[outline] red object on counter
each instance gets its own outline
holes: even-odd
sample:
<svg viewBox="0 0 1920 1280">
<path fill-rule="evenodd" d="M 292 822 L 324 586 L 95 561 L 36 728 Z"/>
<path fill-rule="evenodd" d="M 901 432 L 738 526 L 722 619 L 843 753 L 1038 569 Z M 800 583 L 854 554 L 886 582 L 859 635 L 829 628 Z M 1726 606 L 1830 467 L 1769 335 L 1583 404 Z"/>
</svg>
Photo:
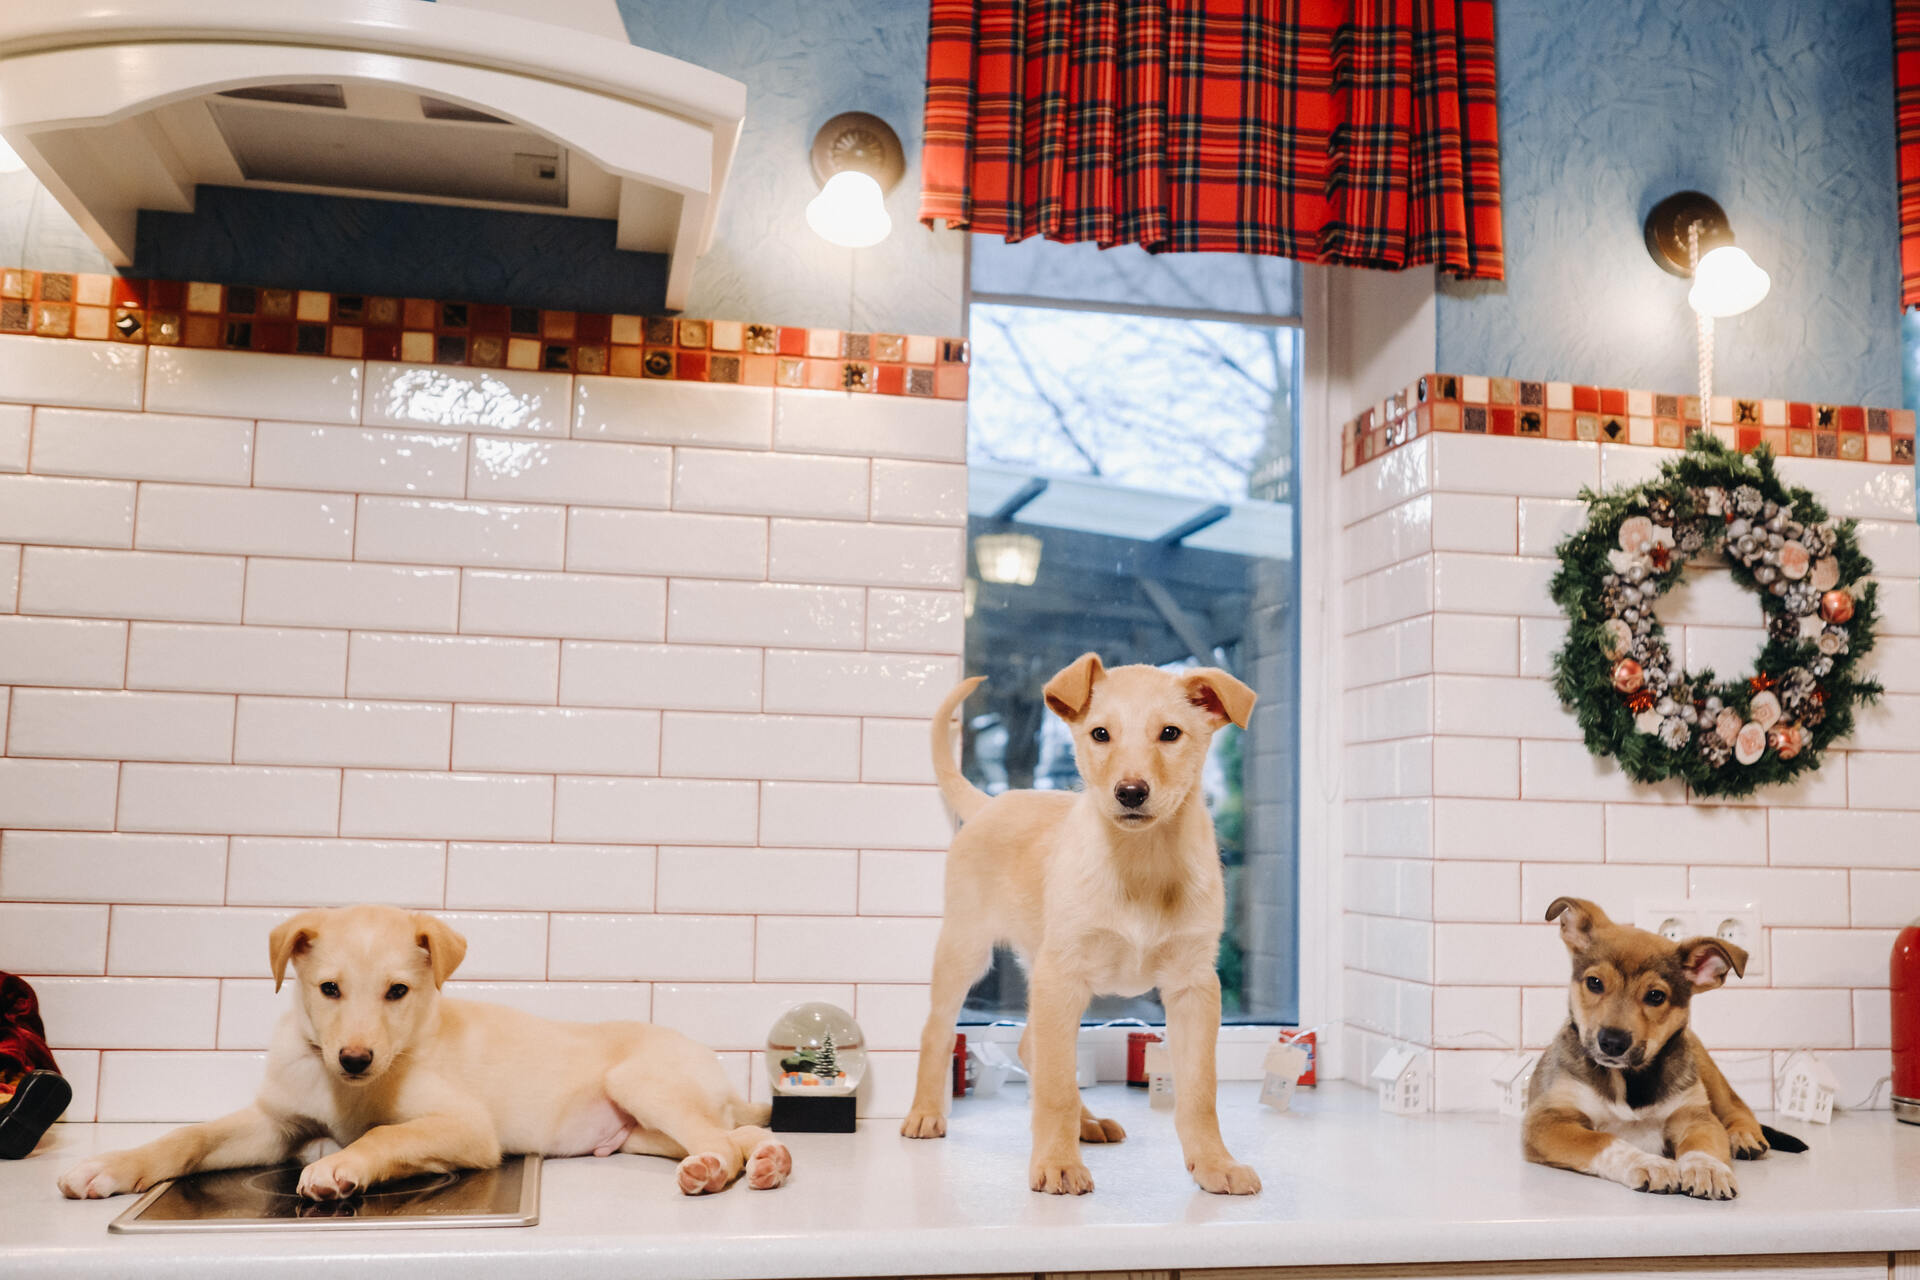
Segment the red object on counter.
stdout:
<svg viewBox="0 0 1920 1280">
<path fill-rule="evenodd" d="M 1297 1045 L 1307 1053 L 1307 1063 L 1297 1082 L 1300 1087 L 1316 1087 L 1317 1049 L 1317 1033 L 1311 1030 L 1303 1032 L 1282 1029 L 1278 1038 L 1280 1043 Z"/>
<path fill-rule="evenodd" d="M 1892 1108 L 1897 1119 L 1920 1125 L 1920 920 L 1900 931 L 1891 953 L 1890 974 L 1892 1067 Z"/>
<path fill-rule="evenodd" d="M 1162 1038 L 1157 1032 L 1135 1031 L 1128 1034 L 1127 1051 L 1126 1084 L 1130 1087 L 1145 1089 L 1148 1084 L 1144 1063 L 1144 1058 L 1147 1045 L 1162 1042 Z"/>
<path fill-rule="evenodd" d="M 966 1036 L 962 1033 L 956 1033 L 955 1038 L 953 1060 L 953 1096 L 957 1098 L 965 1095 L 967 1088 L 967 1055 Z"/>
</svg>

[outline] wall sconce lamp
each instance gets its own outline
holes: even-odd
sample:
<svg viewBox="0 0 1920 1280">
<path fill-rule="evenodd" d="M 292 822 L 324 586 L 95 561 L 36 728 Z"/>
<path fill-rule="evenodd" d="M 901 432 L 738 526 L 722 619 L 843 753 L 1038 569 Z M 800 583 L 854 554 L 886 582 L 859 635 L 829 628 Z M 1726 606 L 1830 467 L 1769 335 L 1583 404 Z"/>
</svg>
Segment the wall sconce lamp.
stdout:
<svg viewBox="0 0 1920 1280">
<path fill-rule="evenodd" d="M 1693 280 L 1687 303 L 1695 313 L 1702 425 L 1711 422 L 1713 343 L 1713 320 L 1743 314 L 1764 299 L 1770 290 L 1771 277 L 1737 246 L 1728 219 L 1716 201 L 1698 191 L 1681 191 L 1664 198 L 1649 211 L 1644 226 L 1645 241 L 1652 260 L 1668 273 Z"/>
<path fill-rule="evenodd" d="M 1007 585 L 1030 586 L 1035 582 L 1042 555 L 1042 540 L 1035 535 L 1016 532 L 980 534 L 974 540 L 974 550 L 980 579 L 988 583 Z"/>
<path fill-rule="evenodd" d="M 891 230 L 891 220 L 884 206 L 884 195 L 899 183 L 905 171 L 904 153 L 898 136 L 881 118 L 865 112 L 846 112 L 829 119 L 816 133 L 811 150 L 811 164 L 821 192 L 806 206 L 807 225 L 828 242 L 848 248 L 866 248 L 884 240 Z"/>
</svg>

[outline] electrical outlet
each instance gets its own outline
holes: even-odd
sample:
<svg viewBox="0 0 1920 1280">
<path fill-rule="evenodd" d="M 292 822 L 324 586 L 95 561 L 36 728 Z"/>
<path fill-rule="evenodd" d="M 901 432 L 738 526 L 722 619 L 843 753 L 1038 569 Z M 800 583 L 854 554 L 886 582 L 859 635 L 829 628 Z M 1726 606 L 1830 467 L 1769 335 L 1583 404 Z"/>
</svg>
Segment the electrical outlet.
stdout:
<svg viewBox="0 0 1920 1280">
<path fill-rule="evenodd" d="M 1717 937 L 1742 948 L 1748 955 L 1745 977 L 1752 978 L 1764 974 L 1766 953 L 1761 912 L 1754 902 L 1734 903 L 1690 899 L 1678 902 L 1657 900 L 1636 900 L 1634 920 L 1637 927 L 1674 941 L 1697 936 Z"/>
</svg>

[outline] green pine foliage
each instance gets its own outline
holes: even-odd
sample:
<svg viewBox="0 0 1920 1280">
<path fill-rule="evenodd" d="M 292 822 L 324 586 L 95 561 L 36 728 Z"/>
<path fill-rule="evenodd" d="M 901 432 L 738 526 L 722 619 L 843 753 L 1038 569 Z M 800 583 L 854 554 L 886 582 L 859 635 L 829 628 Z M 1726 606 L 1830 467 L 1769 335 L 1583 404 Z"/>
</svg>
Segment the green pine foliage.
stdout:
<svg viewBox="0 0 1920 1280">
<path fill-rule="evenodd" d="M 1829 515 L 1809 491 L 1786 486 L 1777 476 L 1773 455 L 1763 446 L 1748 457 L 1710 436 L 1695 432 L 1682 455 L 1664 464 L 1658 477 L 1640 485 L 1580 493 L 1590 512 L 1585 527 L 1568 536 L 1556 550 L 1561 562 L 1550 589 L 1570 624 L 1565 644 L 1554 658 L 1555 686 L 1563 704 L 1575 714 L 1591 753 L 1614 757 L 1628 776 L 1645 784 L 1680 778 L 1699 796 L 1741 797 L 1818 769 L 1824 748 L 1852 734 L 1856 705 L 1877 700 L 1882 686 L 1855 672 L 1873 646 L 1877 607 L 1872 565 L 1859 546 L 1853 521 L 1839 522 L 1832 538 L 1840 585 L 1853 593 L 1846 651 L 1830 655 L 1831 669 L 1817 678 L 1824 712 L 1798 755 L 1783 759 L 1771 746 L 1751 765 L 1730 757 L 1717 765 L 1700 747 L 1700 735 L 1713 733 L 1712 723 L 1697 723 L 1684 746 L 1668 747 L 1658 734 L 1639 731 L 1627 697 L 1613 687 L 1614 661 L 1606 656 L 1608 611 L 1602 595 L 1623 520 L 1654 511 L 1663 497 L 1675 531 L 1696 520 L 1710 536 L 1699 557 L 1719 557 L 1728 518 L 1695 507 L 1702 490 L 1752 485 L 1768 500 L 1791 508 L 1794 521 L 1808 525 L 1825 523 Z M 1747 676 L 1721 681 L 1712 670 L 1683 672 L 1671 695 L 1700 709 L 1710 694 L 1748 720 L 1754 689 Z M 1777 685 L 1789 670 L 1817 665 L 1823 655 L 1811 640 L 1784 640 L 1770 629 L 1755 673 Z M 1766 622 L 1787 613 L 1784 601 L 1755 580 L 1752 569 L 1731 555 L 1723 557 L 1738 584 L 1752 592 Z M 1675 551 L 1672 568 L 1646 579 L 1661 592 L 1680 580 L 1685 555 Z M 1655 618 L 1651 638 L 1663 638 L 1664 630 Z"/>
</svg>

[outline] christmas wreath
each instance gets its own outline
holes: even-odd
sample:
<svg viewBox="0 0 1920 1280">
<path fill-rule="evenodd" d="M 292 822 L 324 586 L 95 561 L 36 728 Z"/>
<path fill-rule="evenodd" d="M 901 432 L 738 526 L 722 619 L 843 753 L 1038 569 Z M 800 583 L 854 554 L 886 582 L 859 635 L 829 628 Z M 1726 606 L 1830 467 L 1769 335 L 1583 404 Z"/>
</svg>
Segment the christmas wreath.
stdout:
<svg viewBox="0 0 1920 1280">
<path fill-rule="evenodd" d="M 1554 662 L 1556 689 L 1563 703 L 1575 713 L 1590 752 L 1615 757 L 1630 778 L 1649 783 L 1680 777 L 1701 796 L 1741 796 L 1818 768 L 1823 749 L 1852 731 L 1855 705 L 1878 699 L 1880 684 L 1854 673 L 1872 647 L 1876 600 L 1871 564 L 1858 545 L 1852 521 L 1833 521 L 1812 494 L 1779 481 L 1772 456 L 1763 446 L 1748 457 L 1713 438 L 1696 434 L 1684 452 L 1644 484 L 1605 492 L 1583 491 L 1588 523 L 1562 541 L 1551 591 L 1571 625 Z M 1671 651 L 1654 607 L 1690 561 L 1717 552 L 1724 555 L 1735 582 L 1758 595 L 1768 637 L 1753 674 L 1723 682 L 1711 670 L 1685 671 Z"/>
</svg>

